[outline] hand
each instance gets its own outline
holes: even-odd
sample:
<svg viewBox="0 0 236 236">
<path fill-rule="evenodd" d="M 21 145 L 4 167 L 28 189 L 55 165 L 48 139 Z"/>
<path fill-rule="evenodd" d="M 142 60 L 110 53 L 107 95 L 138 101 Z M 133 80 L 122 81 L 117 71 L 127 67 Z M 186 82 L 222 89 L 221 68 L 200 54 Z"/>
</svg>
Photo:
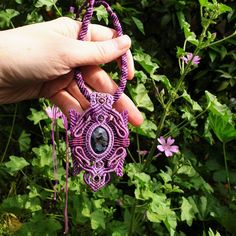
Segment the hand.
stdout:
<svg viewBox="0 0 236 236">
<path fill-rule="evenodd" d="M 0 104 L 17 102 L 28 99 L 43 97 L 48 98 L 62 110 L 66 114 L 72 108 L 80 112 L 88 108 L 89 103 L 80 92 L 75 80 L 73 80 L 74 68 L 80 67 L 85 81 L 88 87 L 101 92 L 107 92 L 113 94 L 116 90 L 117 86 L 105 71 L 101 69 L 98 65 L 115 60 L 125 53 L 127 53 L 128 61 L 128 79 L 132 79 L 134 74 L 134 68 L 132 56 L 129 50 L 131 42 L 128 36 L 116 37 L 116 32 L 109 28 L 91 24 L 87 36 L 86 41 L 81 41 L 77 40 L 78 35 L 81 28 L 81 23 L 68 18 L 63 17 L 52 21 L 30 25 L 0 32 Z M 114 105 L 118 111 L 128 110 L 129 114 L 129 122 L 134 125 L 140 125 L 143 121 L 142 115 L 130 99 L 123 93 L 121 97 Z"/>
</svg>

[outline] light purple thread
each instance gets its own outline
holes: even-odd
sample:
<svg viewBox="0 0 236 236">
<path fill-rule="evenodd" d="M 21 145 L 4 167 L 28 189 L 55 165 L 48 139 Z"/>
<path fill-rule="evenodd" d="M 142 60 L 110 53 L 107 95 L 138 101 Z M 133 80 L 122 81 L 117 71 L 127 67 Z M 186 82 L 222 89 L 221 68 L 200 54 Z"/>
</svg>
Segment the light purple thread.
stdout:
<svg viewBox="0 0 236 236">
<path fill-rule="evenodd" d="M 90 108 L 86 110 L 84 114 L 79 114 L 74 110 L 70 110 L 70 136 L 69 145 L 71 149 L 73 162 L 74 174 L 78 174 L 81 170 L 85 171 L 83 176 L 85 183 L 89 185 L 94 192 L 106 185 L 110 180 L 110 173 L 115 172 L 117 176 L 123 176 L 123 166 L 126 155 L 126 149 L 129 145 L 128 116 L 128 112 L 124 111 L 120 113 L 113 109 L 113 103 L 116 102 L 124 91 L 126 85 L 128 73 L 127 57 L 126 54 L 121 56 L 121 74 L 119 86 L 114 95 L 103 93 L 94 92 L 90 93 L 86 87 L 81 73 L 78 67 L 75 73 L 75 78 L 82 94 L 90 101 Z M 118 36 L 122 36 L 122 29 L 117 16 L 116 15 L 105 1 L 90 0 L 85 2 L 79 11 L 82 12 L 83 7 L 87 9 L 82 21 L 82 27 L 78 39 L 81 40 L 85 40 L 93 13 L 94 6 L 103 5 L 109 14 Z M 101 131 L 95 139 L 95 148 L 92 142 L 97 134 L 98 130 Z M 96 148 L 98 144 L 103 151 L 99 152 Z"/>
</svg>

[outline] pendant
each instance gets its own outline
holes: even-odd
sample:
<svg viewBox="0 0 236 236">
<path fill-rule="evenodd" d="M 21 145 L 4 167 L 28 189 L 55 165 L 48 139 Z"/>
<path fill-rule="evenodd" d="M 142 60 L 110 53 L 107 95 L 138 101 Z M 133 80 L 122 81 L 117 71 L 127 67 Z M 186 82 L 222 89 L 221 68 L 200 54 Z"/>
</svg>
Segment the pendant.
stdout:
<svg viewBox="0 0 236 236">
<path fill-rule="evenodd" d="M 93 191 L 96 191 L 106 185 L 110 180 L 110 176 L 112 172 L 115 172 L 117 176 L 123 176 L 123 166 L 126 155 L 127 155 L 126 150 L 130 143 L 128 136 L 129 135 L 128 126 L 128 112 L 124 110 L 121 114 L 112 107 L 113 103 L 113 96 L 106 93 L 93 92 L 90 96 L 90 108 L 85 111 L 82 115 L 73 110 L 70 110 L 70 118 L 71 122 L 70 127 L 70 139 L 69 143 L 72 153 L 74 174 L 76 175 L 83 170 L 85 171 L 83 175 L 85 183 L 90 186 Z"/>
</svg>

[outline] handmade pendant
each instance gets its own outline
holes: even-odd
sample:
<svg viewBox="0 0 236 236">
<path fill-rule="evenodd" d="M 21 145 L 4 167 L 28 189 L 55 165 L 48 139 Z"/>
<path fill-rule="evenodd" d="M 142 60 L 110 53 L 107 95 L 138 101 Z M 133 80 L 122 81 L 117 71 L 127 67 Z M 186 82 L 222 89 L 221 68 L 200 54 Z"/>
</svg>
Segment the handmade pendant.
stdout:
<svg viewBox="0 0 236 236">
<path fill-rule="evenodd" d="M 121 68 L 121 76 L 118 88 L 114 94 L 114 95 L 103 93 L 94 92 L 90 94 L 84 82 L 83 77 L 79 69 L 76 70 L 75 77 L 76 81 L 81 92 L 90 103 L 90 108 L 81 115 L 73 110 L 70 111 L 70 122 L 71 120 L 70 131 L 71 135 L 69 144 L 71 149 L 73 161 L 74 173 L 78 174 L 81 170 L 85 170 L 84 177 L 84 181 L 91 187 L 93 191 L 96 191 L 108 183 L 110 179 L 111 172 L 115 172 L 118 176 L 122 176 L 122 172 L 125 156 L 126 158 L 126 150 L 125 148 L 129 146 L 128 131 L 128 112 L 126 111 L 120 113 L 113 108 L 113 103 L 119 99 L 125 88 L 127 80 L 128 72 L 127 55 L 122 55 L 120 60 Z M 103 5 L 109 14 L 118 36 L 122 36 L 122 29 L 117 16 L 106 2 L 101 0 L 87 0 L 82 7 L 86 7 L 86 12 L 83 18 L 81 30 L 79 36 L 79 40 L 84 40 L 88 31 L 88 26 L 91 20 L 94 6 Z"/>
<path fill-rule="evenodd" d="M 96 191 L 108 183 L 110 179 L 110 173 L 115 172 L 117 176 L 122 176 L 124 172 L 122 172 L 124 160 L 126 156 L 126 149 L 129 145 L 129 140 L 128 136 L 129 134 L 127 125 L 128 121 L 128 114 L 126 110 L 120 114 L 116 110 L 112 108 L 113 102 L 113 96 L 105 93 L 101 93 L 93 92 L 90 96 L 90 107 L 82 116 L 73 110 L 70 113 L 71 124 L 70 131 L 71 134 L 70 145 L 73 157 L 74 174 L 78 174 L 81 170 L 85 170 L 84 177 L 84 181 L 90 186 L 93 191 Z"/>
</svg>

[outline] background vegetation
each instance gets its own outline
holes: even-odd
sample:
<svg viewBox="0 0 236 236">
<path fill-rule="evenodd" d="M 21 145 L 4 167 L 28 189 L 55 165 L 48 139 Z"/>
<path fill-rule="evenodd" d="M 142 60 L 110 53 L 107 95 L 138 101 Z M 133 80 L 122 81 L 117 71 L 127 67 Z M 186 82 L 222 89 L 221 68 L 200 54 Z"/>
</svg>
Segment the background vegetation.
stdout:
<svg viewBox="0 0 236 236">
<path fill-rule="evenodd" d="M 138 128 L 130 127 L 131 144 L 129 148 L 123 178 L 114 177 L 111 184 L 96 193 L 91 192 L 83 182 L 81 175 L 75 177 L 70 170 L 69 187 L 69 235 L 110 235 L 114 236 L 137 235 L 173 235 L 177 236 L 192 235 L 236 235 L 236 133 L 235 124 L 236 100 L 235 93 L 236 71 L 236 39 L 235 35 L 236 5 L 235 1 L 198 0 L 110 0 L 109 2 L 121 20 L 125 33 L 131 36 L 133 41 L 132 49 L 136 67 L 135 80 L 129 83 L 126 91 L 141 110 L 145 118 L 144 124 Z M 58 197 L 56 203 L 53 200 L 54 184 L 51 137 L 51 123 L 45 112 L 45 107 L 49 105 L 48 101 L 43 99 L 0 106 L 0 235 L 63 235 L 64 230 L 65 176 L 65 148 L 64 133 L 61 121 L 57 122 L 57 150 L 59 165 L 59 184 L 56 189 Z M 53 19 L 61 16 L 76 17 L 68 11 L 71 5 L 77 9 L 83 1 L 41 0 L 0 0 L 0 30 Z M 176 138 L 175 144 L 179 146 L 180 153 L 168 158 L 156 148 L 160 136 Z M 94 22 L 98 21 L 102 24 L 107 24 L 108 20 L 103 8 L 99 7 L 95 9 Z M 187 64 L 180 58 L 187 57 L 187 53 L 202 57 L 199 65 L 195 65 L 191 59 Z M 118 78 L 117 69 L 113 64 L 106 67 L 114 79 Z"/>
</svg>

